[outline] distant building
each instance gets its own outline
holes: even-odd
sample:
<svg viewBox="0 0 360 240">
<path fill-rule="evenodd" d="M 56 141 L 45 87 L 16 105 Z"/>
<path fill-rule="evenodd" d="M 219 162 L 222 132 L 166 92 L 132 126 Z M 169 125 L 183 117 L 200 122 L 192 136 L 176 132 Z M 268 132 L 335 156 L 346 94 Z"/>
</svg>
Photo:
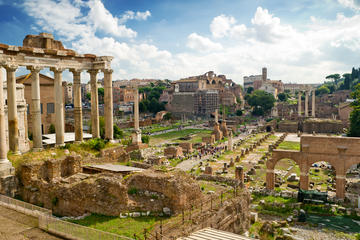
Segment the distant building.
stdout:
<svg viewBox="0 0 360 240">
<path fill-rule="evenodd" d="M 72 104 L 73 102 L 73 84 L 71 83 L 65 82 L 64 86 L 65 88 L 64 94 L 65 100 L 65 104 Z"/>
<path fill-rule="evenodd" d="M 244 76 L 244 89 L 246 92 L 248 88 L 251 87 L 255 90 L 263 90 L 273 94 L 275 98 L 277 98 L 277 94 L 284 92 L 284 85 L 282 81 L 280 80 L 271 80 L 267 78 L 267 68 L 263 67 L 265 68 L 262 68 L 262 74 L 258 75 Z M 277 91 L 273 91 L 273 88 L 277 89 L 275 90 Z M 269 90 L 264 90 L 264 89 L 268 89 Z M 269 86 L 271 85 L 272 87 Z"/>
<path fill-rule="evenodd" d="M 212 70 L 202 75 L 194 76 L 176 81 L 173 82 L 171 88 L 164 91 L 160 97 L 160 101 L 167 102 L 166 109 L 171 112 L 177 117 L 184 115 L 191 117 L 198 116 L 209 116 L 219 107 L 220 103 L 235 109 L 237 106 L 237 99 L 243 100 L 242 90 L 240 86 L 234 83 L 231 79 L 227 79 L 225 75 L 216 75 Z"/>
<path fill-rule="evenodd" d="M 55 125 L 55 108 L 54 85 L 54 79 L 45 75 L 40 74 L 40 103 L 42 127 L 42 133 L 45 134 L 49 133 L 48 131 L 51 124 Z M 24 90 L 24 97 L 26 101 L 27 105 L 27 110 L 28 116 L 27 120 L 28 124 L 28 129 L 31 134 L 32 130 L 31 107 L 32 98 L 31 89 L 31 81 L 32 83 L 31 75 L 18 76 L 16 82 L 24 85 L 25 89 Z M 63 100 L 65 104 L 65 94 L 67 91 L 67 86 L 66 82 L 63 82 Z"/>
</svg>

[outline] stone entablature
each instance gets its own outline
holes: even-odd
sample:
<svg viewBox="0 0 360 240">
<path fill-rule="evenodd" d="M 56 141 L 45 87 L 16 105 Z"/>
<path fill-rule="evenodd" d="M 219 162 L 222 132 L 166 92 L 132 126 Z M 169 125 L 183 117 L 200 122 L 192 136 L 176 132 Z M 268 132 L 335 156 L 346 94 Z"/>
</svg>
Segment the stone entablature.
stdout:
<svg viewBox="0 0 360 240">
<path fill-rule="evenodd" d="M 352 166 L 360 163 L 360 138 L 336 137 L 306 136 L 301 136 L 301 151 L 277 150 L 273 150 L 272 158 L 267 161 L 266 186 L 269 189 L 274 189 L 275 185 L 274 176 L 275 178 L 274 168 L 278 161 L 282 159 L 290 159 L 296 162 L 300 168 L 300 188 L 307 190 L 309 185 L 309 176 L 308 176 L 310 168 L 315 162 L 325 161 L 331 164 L 331 166 L 335 168 L 336 176 L 336 194 L 337 198 L 345 198 L 346 171 Z"/>
</svg>

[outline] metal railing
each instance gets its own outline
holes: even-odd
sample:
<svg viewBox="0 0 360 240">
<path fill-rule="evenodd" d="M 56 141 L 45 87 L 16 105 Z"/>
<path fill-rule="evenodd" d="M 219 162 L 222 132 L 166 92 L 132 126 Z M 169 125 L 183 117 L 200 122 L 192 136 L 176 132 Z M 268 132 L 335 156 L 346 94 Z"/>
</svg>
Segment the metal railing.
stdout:
<svg viewBox="0 0 360 240">
<path fill-rule="evenodd" d="M 48 209 L 43 208 L 29 203 L 12 198 L 9 197 L 4 195 L 0 195 L 0 205 L 1 205 L 19 212 L 36 217 L 40 215 L 52 216 L 52 211 Z"/>
<path fill-rule="evenodd" d="M 91 228 L 65 221 L 59 219 L 52 216 L 52 211 L 26 202 L 15 199 L 2 195 L 0 195 L 0 206 L 3 206 L 24 214 L 36 217 L 38 218 L 38 222 L 39 228 L 51 233 L 64 237 L 68 239 L 79 240 L 131 240 L 135 239 Z"/>
<path fill-rule="evenodd" d="M 95 229 L 68 222 L 49 216 L 41 215 L 43 216 L 39 216 L 39 227 L 44 230 L 65 237 L 65 238 L 77 240 L 77 239 L 92 240 L 135 240 L 131 238 Z"/>
</svg>

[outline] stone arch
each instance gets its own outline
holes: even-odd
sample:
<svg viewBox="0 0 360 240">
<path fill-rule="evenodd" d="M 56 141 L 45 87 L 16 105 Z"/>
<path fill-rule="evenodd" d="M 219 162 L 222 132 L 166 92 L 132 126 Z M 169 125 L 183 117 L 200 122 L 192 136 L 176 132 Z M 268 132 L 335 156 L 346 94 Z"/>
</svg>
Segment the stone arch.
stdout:
<svg viewBox="0 0 360 240">
<path fill-rule="evenodd" d="M 276 165 L 280 160 L 285 159 L 290 159 L 294 161 L 300 168 L 300 170 L 302 169 L 300 160 L 297 154 L 295 154 L 299 152 L 295 151 L 283 151 L 285 150 L 280 151 L 274 150 L 273 153 L 272 158 L 269 159 L 266 163 L 266 168 L 267 166 L 266 173 L 266 188 L 271 190 L 274 189 L 275 185 L 275 175 L 274 170 Z M 302 175 L 300 175 L 300 186 L 302 179 Z"/>
<path fill-rule="evenodd" d="M 212 84 L 216 84 L 216 81 L 214 80 L 212 80 Z"/>
<path fill-rule="evenodd" d="M 205 82 L 208 84 L 210 84 L 210 81 L 208 80 Z"/>
</svg>

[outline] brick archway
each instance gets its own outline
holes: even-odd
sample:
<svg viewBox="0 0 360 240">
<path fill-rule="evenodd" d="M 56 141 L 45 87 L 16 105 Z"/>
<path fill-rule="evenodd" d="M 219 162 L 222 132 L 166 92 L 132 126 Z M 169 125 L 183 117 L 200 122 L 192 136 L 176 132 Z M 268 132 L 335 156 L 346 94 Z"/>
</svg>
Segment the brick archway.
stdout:
<svg viewBox="0 0 360 240">
<path fill-rule="evenodd" d="M 309 177 L 308 175 L 310 168 L 314 163 L 322 161 L 330 163 L 335 168 L 336 174 L 336 194 L 337 198 L 344 198 L 345 194 L 346 172 L 352 165 L 360 163 L 360 138 L 323 137 L 311 136 L 303 136 L 301 139 L 301 151 L 275 150 L 273 152 L 272 158 L 267 161 L 266 184 L 267 189 L 274 189 L 275 185 L 274 178 L 275 177 L 274 168 L 277 162 L 282 159 L 286 158 L 294 160 L 300 166 L 300 188 L 308 191 L 309 183 Z"/>
</svg>

